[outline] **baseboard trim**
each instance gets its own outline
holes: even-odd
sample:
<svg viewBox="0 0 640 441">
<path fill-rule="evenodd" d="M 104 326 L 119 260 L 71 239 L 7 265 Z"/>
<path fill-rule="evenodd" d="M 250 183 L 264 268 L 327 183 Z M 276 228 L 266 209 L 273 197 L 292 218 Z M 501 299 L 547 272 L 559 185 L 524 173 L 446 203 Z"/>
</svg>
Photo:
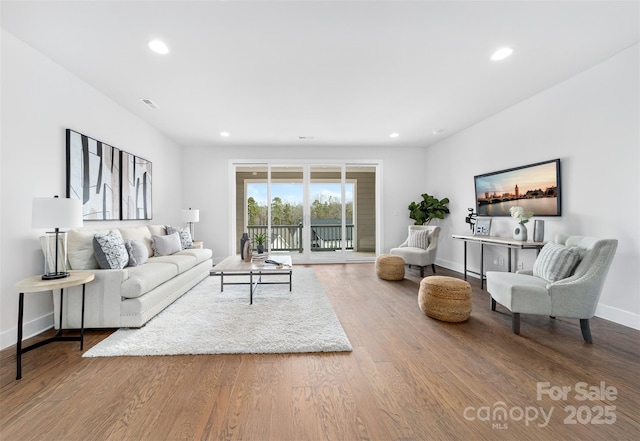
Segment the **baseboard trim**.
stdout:
<svg viewBox="0 0 640 441">
<path fill-rule="evenodd" d="M 54 324 L 54 316 L 53 311 L 42 316 L 27 322 L 23 322 L 23 340 L 33 337 L 49 329 L 53 328 Z M 0 350 L 15 345 L 17 342 L 17 324 L 13 327 L 5 331 L 0 334 Z"/>
<path fill-rule="evenodd" d="M 440 259 L 436 259 L 436 265 L 445 268 L 459 273 L 463 275 L 464 273 L 464 265 L 459 264 L 455 262 Z M 468 272 L 466 277 L 471 277 L 479 279 L 479 274 L 476 274 Z M 478 269 L 469 268 L 469 270 L 479 272 Z"/>
<path fill-rule="evenodd" d="M 596 309 L 595 316 L 638 330 L 640 330 L 640 315 L 614 307 L 600 303 L 599 303 Z"/>
</svg>

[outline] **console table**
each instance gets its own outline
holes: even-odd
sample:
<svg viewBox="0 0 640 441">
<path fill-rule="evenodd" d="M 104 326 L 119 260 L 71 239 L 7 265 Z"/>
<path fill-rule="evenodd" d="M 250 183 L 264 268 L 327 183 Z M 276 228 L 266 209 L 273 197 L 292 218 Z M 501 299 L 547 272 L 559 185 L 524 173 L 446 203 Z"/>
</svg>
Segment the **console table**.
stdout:
<svg viewBox="0 0 640 441">
<path fill-rule="evenodd" d="M 17 335 L 16 356 L 17 372 L 16 379 L 19 380 L 22 376 L 22 367 L 21 358 L 22 354 L 39 347 L 57 341 L 79 341 L 81 351 L 83 348 L 84 326 L 84 312 L 85 284 L 94 280 L 95 276 L 93 272 L 79 271 L 71 271 L 69 276 L 64 278 L 59 279 L 43 280 L 41 275 L 31 277 L 23 280 L 14 285 L 19 291 L 19 305 Z M 24 294 L 45 291 L 52 291 L 60 288 L 60 327 L 57 333 L 52 337 L 24 348 L 22 348 L 23 324 L 24 298 Z M 82 306 L 80 336 L 62 336 L 62 328 L 63 294 L 64 288 L 67 288 L 82 285 Z"/>
<path fill-rule="evenodd" d="M 485 278 L 484 273 L 484 245 L 506 247 L 509 249 L 508 254 L 508 270 L 512 273 L 512 251 L 515 249 L 534 249 L 538 251 L 544 246 L 546 242 L 521 241 L 505 237 L 491 236 L 456 235 L 452 235 L 453 239 L 463 240 L 464 244 L 464 278 L 467 279 L 467 273 L 475 274 L 480 276 L 481 284 L 481 289 L 484 289 L 484 282 Z M 475 272 L 467 269 L 467 244 L 470 242 L 480 244 L 480 272 Z"/>
</svg>

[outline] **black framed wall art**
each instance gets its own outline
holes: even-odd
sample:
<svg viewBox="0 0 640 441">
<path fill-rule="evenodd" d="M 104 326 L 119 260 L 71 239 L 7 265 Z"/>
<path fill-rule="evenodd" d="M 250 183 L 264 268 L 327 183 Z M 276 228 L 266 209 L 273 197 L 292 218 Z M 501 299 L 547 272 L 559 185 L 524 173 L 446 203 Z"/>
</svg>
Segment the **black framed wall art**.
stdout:
<svg viewBox="0 0 640 441">
<path fill-rule="evenodd" d="M 120 206 L 121 202 L 120 185 L 120 153 L 119 149 L 67 128 L 66 133 L 66 193 L 67 198 L 81 199 L 83 208 L 83 220 L 120 220 Z"/>
<path fill-rule="evenodd" d="M 121 192 L 122 196 L 121 215 L 121 220 L 133 220 L 137 219 L 148 220 L 152 219 L 153 215 L 152 208 L 152 163 L 145 159 L 123 151 L 120 153 L 121 159 Z"/>
<path fill-rule="evenodd" d="M 516 167 L 475 176 L 474 180 L 475 184 L 476 210 L 479 216 L 510 216 L 510 207 L 521 206 L 524 210 L 533 212 L 535 216 L 561 216 L 561 195 L 560 158 L 548 161 Z"/>
</svg>

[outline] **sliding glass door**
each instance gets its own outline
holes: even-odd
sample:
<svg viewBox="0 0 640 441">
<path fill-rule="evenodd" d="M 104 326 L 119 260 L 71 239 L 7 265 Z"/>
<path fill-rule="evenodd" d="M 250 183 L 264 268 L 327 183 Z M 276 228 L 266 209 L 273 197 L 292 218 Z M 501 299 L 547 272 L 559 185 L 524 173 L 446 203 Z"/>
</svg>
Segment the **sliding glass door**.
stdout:
<svg viewBox="0 0 640 441">
<path fill-rule="evenodd" d="M 267 163 L 241 163 L 233 162 L 235 198 L 234 222 L 236 243 L 234 248 L 239 253 L 238 243 L 243 232 L 247 232 L 252 240 L 265 236 L 265 252 L 290 254 L 294 262 L 303 263 L 362 261 L 374 260 L 376 254 L 377 234 L 377 164 Z"/>
</svg>

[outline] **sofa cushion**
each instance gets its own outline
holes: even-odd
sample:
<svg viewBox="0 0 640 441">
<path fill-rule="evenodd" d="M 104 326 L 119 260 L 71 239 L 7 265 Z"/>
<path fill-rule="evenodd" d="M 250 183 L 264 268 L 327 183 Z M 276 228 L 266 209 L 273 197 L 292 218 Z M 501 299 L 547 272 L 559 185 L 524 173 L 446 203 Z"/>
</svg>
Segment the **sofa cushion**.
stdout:
<svg viewBox="0 0 640 441">
<path fill-rule="evenodd" d="M 178 255 L 187 255 L 195 257 L 198 264 L 212 257 L 212 250 L 208 249 L 187 249 L 175 254 Z"/>
<path fill-rule="evenodd" d="M 128 253 L 121 235 L 117 230 L 112 230 L 103 235 L 98 234 L 94 236 L 93 243 L 95 257 L 101 269 L 122 269 L 129 263 L 129 255 Z"/>
<path fill-rule="evenodd" d="M 153 252 L 151 244 L 152 236 L 147 226 L 141 226 L 137 227 L 121 228 L 119 230 L 123 238 L 124 242 L 131 240 L 136 240 L 142 243 L 146 246 L 148 250 L 149 256 L 153 256 Z"/>
<path fill-rule="evenodd" d="M 168 256 L 155 256 L 149 259 L 149 262 L 158 263 L 167 263 L 175 265 L 177 267 L 178 273 L 182 273 L 193 267 L 198 263 L 196 257 L 189 255 L 183 255 L 176 253 Z"/>
<path fill-rule="evenodd" d="M 166 230 L 164 225 L 148 225 L 147 227 L 152 235 L 157 235 L 161 236 L 162 235 L 167 235 Z"/>
<path fill-rule="evenodd" d="M 99 266 L 94 254 L 93 239 L 96 234 L 107 234 L 110 230 L 76 229 L 68 230 L 67 237 L 67 255 L 70 269 L 75 270 L 85 270 L 98 269 Z"/>
<path fill-rule="evenodd" d="M 580 254 L 578 248 L 574 247 L 569 247 L 551 242 L 544 245 L 534 263 L 533 270 L 533 275 L 541 278 L 549 282 L 554 282 L 569 277 L 573 272 L 580 260 Z"/>
<path fill-rule="evenodd" d="M 182 248 L 179 236 L 177 233 L 167 235 L 163 236 L 152 235 L 152 247 L 154 252 L 153 256 L 165 256 L 173 254 L 182 250 Z"/>
<path fill-rule="evenodd" d="M 149 257 L 148 250 L 146 246 L 142 242 L 135 240 L 130 240 L 125 243 L 125 246 L 129 255 L 129 266 L 138 266 L 146 263 Z"/>
<path fill-rule="evenodd" d="M 130 298 L 136 298 L 150 291 L 156 287 L 176 276 L 179 270 L 175 264 L 159 262 L 152 262 L 150 261 L 143 265 L 128 268 L 128 278 L 121 284 L 121 297 Z"/>
<path fill-rule="evenodd" d="M 189 249 L 194 248 L 193 242 L 189 228 L 175 228 L 171 226 L 167 225 L 165 228 L 168 236 L 169 235 L 177 232 L 180 238 L 181 245 L 182 249 Z"/>
</svg>

